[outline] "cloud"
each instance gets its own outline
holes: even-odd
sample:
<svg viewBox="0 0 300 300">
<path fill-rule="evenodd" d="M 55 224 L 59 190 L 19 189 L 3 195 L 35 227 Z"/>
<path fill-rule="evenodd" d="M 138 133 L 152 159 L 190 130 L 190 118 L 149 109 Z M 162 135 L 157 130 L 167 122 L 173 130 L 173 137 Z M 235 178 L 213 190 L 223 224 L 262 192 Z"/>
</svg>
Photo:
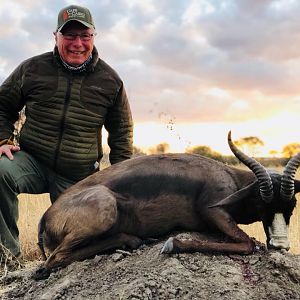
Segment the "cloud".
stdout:
<svg viewBox="0 0 300 300">
<path fill-rule="evenodd" d="M 288 108 L 300 113 L 299 87 L 300 37 L 300 2 L 290 0 L 280 1 L 258 0 L 223 0 L 219 1 L 199 0 L 184 1 L 178 0 L 151 1 L 123 0 L 110 1 L 106 0 L 81 0 L 78 4 L 89 7 L 94 17 L 98 33 L 96 44 L 102 58 L 114 67 L 124 81 L 136 122 L 147 121 L 157 121 L 161 112 L 171 116 L 179 122 L 207 121 L 208 122 L 249 120 L 255 118 L 262 118 Z M 60 9 L 72 2 L 55 0 L 50 1 L 40 0 L 14 1 L 2 0 L 0 6 L 0 36 L 1 40 L 0 61 L 0 78 L 1 82 L 24 59 L 53 49 L 54 41 L 52 33 L 56 26 L 57 14 Z"/>
</svg>

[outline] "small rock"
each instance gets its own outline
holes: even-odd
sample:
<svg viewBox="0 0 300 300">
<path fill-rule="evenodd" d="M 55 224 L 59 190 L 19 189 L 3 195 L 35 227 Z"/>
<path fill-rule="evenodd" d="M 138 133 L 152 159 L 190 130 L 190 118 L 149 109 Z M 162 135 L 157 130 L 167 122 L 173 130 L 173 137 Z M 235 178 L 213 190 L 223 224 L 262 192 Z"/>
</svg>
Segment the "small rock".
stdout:
<svg viewBox="0 0 300 300">
<path fill-rule="evenodd" d="M 133 254 L 128 251 L 117 249 L 116 252 L 117 253 L 123 254 L 125 256 L 130 256 Z"/>
<path fill-rule="evenodd" d="M 96 256 L 95 257 L 93 260 L 94 263 L 97 264 L 102 260 L 102 256 L 98 255 Z"/>
<path fill-rule="evenodd" d="M 122 260 L 124 257 L 125 256 L 121 253 L 114 253 L 112 256 L 112 260 L 115 262 Z"/>
</svg>

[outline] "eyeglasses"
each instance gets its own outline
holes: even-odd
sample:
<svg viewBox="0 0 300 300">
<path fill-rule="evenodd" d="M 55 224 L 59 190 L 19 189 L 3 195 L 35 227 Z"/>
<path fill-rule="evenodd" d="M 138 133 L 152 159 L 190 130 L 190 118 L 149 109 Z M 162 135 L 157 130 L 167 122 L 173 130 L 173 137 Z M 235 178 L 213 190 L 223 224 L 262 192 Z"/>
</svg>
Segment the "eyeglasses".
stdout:
<svg viewBox="0 0 300 300">
<path fill-rule="evenodd" d="M 97 33 L 86 33 L 78 34 L 67 32 L 65 33 L 57 32 L 62 35 L 65 40 L 69 40 L 72 41 L 76 40 L 77 36 L 79 37 L 81 41 L 90 41 L 92 37 L 96 36 Z"/>
</svg>

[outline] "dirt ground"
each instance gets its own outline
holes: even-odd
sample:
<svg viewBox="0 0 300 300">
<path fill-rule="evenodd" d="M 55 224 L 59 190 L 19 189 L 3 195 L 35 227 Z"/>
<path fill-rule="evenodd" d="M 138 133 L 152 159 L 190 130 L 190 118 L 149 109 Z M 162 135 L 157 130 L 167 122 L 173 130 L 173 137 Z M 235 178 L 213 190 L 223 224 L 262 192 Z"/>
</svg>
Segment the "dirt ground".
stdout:
<svg viewBox="0 0 300 300">
<path fill-rule="evenodd" d="M 31 277 L 40 262 L 29 265 L 24 269 L 9 273 L 0 280 L 0 299 L 105 299 L 215 299 L 241 300 L 246 299 L 275 300 L 300 299 L 300 255 L 294 255 L 280 251 L 261 251 L 248 256 L 232 255 L 217 255 L 197 253 L 191 254 L 183 254 L 163 255 L 159 253 L 164 241 L 143 247 L 130 253 L 121 250 L 109 255 L 99 255 L 92 259 L 74 263 L 63 269 L 51 274 L 48 279 L 41 281 L 35 281 Z"/>
</svg>

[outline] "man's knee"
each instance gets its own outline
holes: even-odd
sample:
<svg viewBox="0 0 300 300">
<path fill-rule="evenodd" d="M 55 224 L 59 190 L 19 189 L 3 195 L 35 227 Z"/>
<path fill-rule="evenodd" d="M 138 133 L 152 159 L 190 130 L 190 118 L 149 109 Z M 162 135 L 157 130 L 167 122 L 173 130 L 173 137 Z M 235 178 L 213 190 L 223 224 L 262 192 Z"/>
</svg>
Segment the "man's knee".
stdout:
<svg viewBox="0 0 300 300">
<path fill-rule="evenodd" d="M 14 167 L 14 162 L 13 160 L 9 160 L 6 156 L 2 155 L 2 157 L 0 159 L 0 178 L 4 179 L 8 176 L 12 176 L 14 172 L 15 166 Z"/>
<path fill-rule="evenodd" d="M 0 188 L 2 192 L 6 190 L 8 192 L 13 190 L 14 192 L 18 193 L 18 183 L 23 176 L 25 174 L 23 169 L 26 164 L 26 157 L 23 153 L 19 152 L 15 152 L 17 153 L 13 153 L 15 159 L 11 160 L 3 154 L 1 158 L 0 159 Z"/>
<path fill-rule="evenodd" d="M 17 152 L 13 153 L 15 159 L 9 160 L 5 155 L 0 160 L 0 189 L 3 191 L 8 187 L 17 194 L 21 193 L 38 194 L 48 192 L 47 172 L 45 171 L 45 167 L 40 164 L 36 159 L 26 152 L 22 151 Z"/>
</svg>

